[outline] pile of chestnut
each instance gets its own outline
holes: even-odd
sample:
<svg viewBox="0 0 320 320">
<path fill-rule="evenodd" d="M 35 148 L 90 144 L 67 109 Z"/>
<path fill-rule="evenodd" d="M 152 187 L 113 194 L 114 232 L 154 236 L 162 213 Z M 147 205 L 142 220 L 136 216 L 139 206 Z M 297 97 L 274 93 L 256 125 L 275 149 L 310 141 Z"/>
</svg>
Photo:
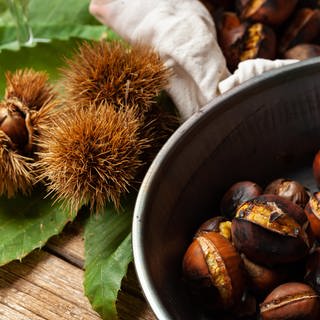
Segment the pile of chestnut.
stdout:
<svg viewBox="0 0 320 320">
<path fill-rule="evenodd" d="M 228 67 L 232 73 L 240 62 L 249 59 L 259 58 L 274 59 L 279 58 L 303 60 L 320 55 L 320 0 L 201 0 L 208 8 L 216 24 L 218 41 L 226 59 Z"/>
<path fill-rule="evenodd" d="M 193 298 L 209 313 L 218 314 L 220 319 L 260 319 L 265 320 L 296 319 L 313 320 L 320 319 L 320 191 L 311 193 L 305 186 L 295 180 L 280 178 L 273 181 L 263 189 L 257 183 L 250 181 L 240 181 L 231 186 L 222 197 L 220 204 L 220 214 L 204 222 L 197 230 L 192 241 L 184 255 L 182 264 L 183 277 Z M 314 158 L 313 167 L 314 177 L 320 187 L 320 150 Z"/>
</svg>

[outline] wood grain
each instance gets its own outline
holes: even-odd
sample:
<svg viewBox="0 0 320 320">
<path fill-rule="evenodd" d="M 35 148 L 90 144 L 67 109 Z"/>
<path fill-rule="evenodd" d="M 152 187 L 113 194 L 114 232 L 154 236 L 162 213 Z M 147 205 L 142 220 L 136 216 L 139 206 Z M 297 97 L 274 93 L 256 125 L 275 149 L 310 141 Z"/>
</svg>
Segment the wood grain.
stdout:
<svg viewBox="0 0 320 320">
<path fill-rule="evenodd" d="M 84 259 L 84 246 L 82 222 L 81 217 L 73 223 L 68 225 L 60 235 L 53 237 L 43 249 L 34 251 L 20 262 L 14 261 L 0 268 L 0 320 L 92 320 L 102 319 L 92 308 L 83 291 Z M 144 298 L 136 276 L 133 263 L 131 264 L 126 277 L 124 278 L 118 298 L 117 305 L 120 320 L 155 320 L 156 318 Z"/>
<path fill-rule="evenodd" d="M 63 320 L 68 319 L 82 320 L 86 319 L 91 320 L 101 319 L 92 309 L 88 301 L 83 293 L 82 283 L 83 271 L 69 263 L 53 255 L 51 255 L 41 250 L 31 254 L 24 259 L 22 263 L 15 261 L 5 266 L 0 269 L 0 303 L 7 308 L 0 310 L 0 314 L 9 308 L 11 309 L 10 317 L 20 319 L 41 319 L 54 320 L 59 319 Z"/>
</svg>

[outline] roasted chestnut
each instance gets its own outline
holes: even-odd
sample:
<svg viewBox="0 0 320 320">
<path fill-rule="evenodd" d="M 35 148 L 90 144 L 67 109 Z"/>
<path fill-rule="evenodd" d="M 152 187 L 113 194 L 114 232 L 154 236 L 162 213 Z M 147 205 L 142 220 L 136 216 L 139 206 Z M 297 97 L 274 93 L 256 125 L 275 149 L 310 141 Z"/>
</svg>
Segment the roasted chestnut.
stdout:
<svg viewBox="0 0 320 320">
<path fill-rule="evenodd" d="M 285 31 L 280 41 L 279 46 L 279 51 L 282 53 L 286 52 L 288 49 L 302 43 L 310 43 L 317 38 L 320 34 L 320 9 L 303 8 L 298 11 L 293 19 Z"/>
<path fill-rule="evenodd" d="M 239 205 L 258 196 L 262 194 L 262 189 L 257 183 L 250 181 L 241 181 L 232 185 L 226 192 L 223 196 L 220 203 L 220 207 L 221 213 L 227 217 L 233 218 Z"/>
<path fill-rule="evenodd" d="M 241 258 L 229 240 L 218 233 L 214 232 L 206 232 L 196 237 L 188 248 L 184 256 L 182 268 L 184 278 L 195 297 L 200 297 L 200 301 L 210 301 L 204 306 L 212 309 L 222 309 L 235 308 L 240 301 L 245 289 L 244 277 Z"/>
<path fill-rule="evenodd" d="M 202 234 L 200 233 L 207 232 L 215 232 L 219 233 L 225 237 L 226 239 L 231 240 L 231 221 L 230 221 L 225 217 L 221 216 L 217 216 L 207 220 L 202 224 L 200 226 L 196 232 L 195 236 L 197 237 L 198 236 Z"/>
<path fill-rule="evenodd" d="M 312 231 L 312 232 L 316 239 L 320 240 L 320 192 L 315 192 L 310 198 L 310 199 L 305 208 L 305 213 L 310 223 L 310 227 Z"/>
<path fill-rule="evenodd" d="M 315 291 L 309 286 L 303 283 L 295 282 L 292 282 L 283 284 L 274 289 L 265 299 L 260 305 L 260 315 L 262 320 L 280 320 L 287 319 L 285 320 L 295 319 L 314 320 L 319 319 L 319 308 L 320 302 L 319 297 Z"/>
<path fill-rule="evenodd" d="M 283 269 L 279 268 L 269 268 L 255 263 L 246 258 L 243 254 L 241 256 L 243 260 L 244 267 L 247 275 L 248 281 L 248 288 L 256 295 L 261 297 L 272 290 L 279 285 L 284 282 L 284 281 L 288 275 Z"/>
<path fill-rule="evenodd" d="M 247 28 L 247 24 L 242 22 L 236 13 L 232 12 L 225 11 L 219 15 L 215 19 L 217 31 L 218 41 L 222 51 L 226 59 L 227 65 L 230 70 L 235 70 L 240 60 L 240 56 L 242 48 L 242 40 Z"/>
<path fill-rule="evenodd" d="M 296 261 L 307 255 L 310 246 L 309 238 L 305 230 L 308 224 L 307 219 L 302 208 L 288 200 L 284 199 L 279 196 L 270 194 L 265 194 L 246 202 L 239 207 L 235 217 L 232 221 L 232 240 L 235 246 L 238 251 L 245 254 L 247 258 L 256 263 L 269 266 Z"/>
<path fill-rule="evenodd" d="M 287 1 L 279 0 L 252 0 L 244 2 L 244 6 L 239 8 L 241 13 L 241 18 L 263 23 L 271 25 L 278 25 L 284 22 L 290 15 L 293 11 L 298 1 L 296 0 Z"/>
<path fill-rule="evenodd" d="M 244 36 L 243 45 L 240 56 L 240 61 L 251 59 L 260 58 L 271 59 L 275 59 L 276 55 L 277 41 L 276 36 L 274 30 L 270 27 L 261 23 L 254 23 L 248 27 Z"/>
<path fill-rule="evenodd" d="M 319 188 L 320 186 L 320 149 L 315 155 L 313 161 L 312 170 L 313 168 L 313 175 L 316 182 Z"/>
<path fill-rule="evenodd" d="M 302 184 L 296 181 L 289 179 L 280 178 L 275 180 L 268 184 L 264 191 L 265 194 L 273 194 L 278 195 L 285 199 L 289 200 L 298 205 L 304 208 L 310 197 L 309 192 Z"/>
</svg>

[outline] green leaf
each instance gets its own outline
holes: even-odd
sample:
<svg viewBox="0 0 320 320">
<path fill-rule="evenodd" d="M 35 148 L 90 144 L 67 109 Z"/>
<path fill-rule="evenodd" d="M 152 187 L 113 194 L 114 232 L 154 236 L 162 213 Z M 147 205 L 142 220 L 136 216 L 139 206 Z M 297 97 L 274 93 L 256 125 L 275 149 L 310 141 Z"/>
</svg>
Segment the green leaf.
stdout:
<svg viewBox="0 0 320 320">
<path fill-rule="evenodd" d="M 51 199 L 43 199 L 44 193 L 36 190 L 30 197 L 17 196 L 17 197 L 10 199 L 3 197 L 0 198 L 0 266 L 16 259 L 21 259 L 33 250 L 37 248 L 41 248 L 47 241 L 52 236 L 60 233 L 66 224 L 74 219 L 76 215 L 75 213 L 68 213 L 57 204 L 53 205 Z"/>
<path fill-rule="evenodd" d="M 35 42 L 47 42 L 52 39 L 67 40 L 72 37 L 90 40 L 98 40 L 102 38 L 112 38 L 117 37 L 115 33 L 95 19 L 88 11 L 90 0 L 29 0 L 26 6 L 25 14 L 28 19 L 28 24 L 30 25 Z M 19 49 L 19 43 L 15 42 L 16 38 L 16 29 L 14 20 L 8 9 L 0 13 L 0 50 L 4 48 L 16 50 Z M 0 8 L 7 6 L 0 0 Z"/>
<path fill-rule="evenodd" d="M 128 264 L 133 260 L 131 240 L 131 230 L 133 203 L 132 202 L 126 207 L 124 212 L 117 212 L 109 206 L 102 214 L 96 215 L 92 215 L 85 227 L 85 276 L 84 283 L 85 293 L 93 307 L 103 318 L 108 320 L 117 319 L 116 302 L 122 279 L 127 273 Z"/>
<path fill-rule="evenodd" d="M 80 42 L 80 39 L 71 39 L 73 40 L 65 41 L 55 40 L 49 43 L 38 43 L 34 48 L 24 47 L 17 51 L 3 50 L 0 54 L 0 98 L 3 96 L 5 87 L 5 72 L 9 70 L 13 71 L 20 68 L 33 68 L 36 70 L 44 71 L 48 72 L 51 81 L 54 82 L 59 78 L 59 68 L 63 66 L 65 62 L 64 57 L 70 57 Z"/>
</svg>

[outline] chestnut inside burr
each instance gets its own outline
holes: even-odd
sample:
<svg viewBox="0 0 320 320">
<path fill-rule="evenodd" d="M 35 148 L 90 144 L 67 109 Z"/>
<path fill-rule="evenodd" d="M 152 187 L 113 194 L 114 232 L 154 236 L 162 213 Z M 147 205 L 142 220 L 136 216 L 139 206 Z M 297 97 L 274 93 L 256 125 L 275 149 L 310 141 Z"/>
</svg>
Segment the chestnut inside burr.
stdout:
<svg viewBox="0 0 320 320">
<path fill-rule="evenodd" d="M 0 129 L 5 136 L 6 142 L 11 149 L 19 152 L 20 153 L 25 153 L 29 143 L 29 134 L 28 129 L 26 123 L 26 114 L 19 109 L 16 105 L 9 103 L 2 103 L 0 106 Z"/>
</svg>

